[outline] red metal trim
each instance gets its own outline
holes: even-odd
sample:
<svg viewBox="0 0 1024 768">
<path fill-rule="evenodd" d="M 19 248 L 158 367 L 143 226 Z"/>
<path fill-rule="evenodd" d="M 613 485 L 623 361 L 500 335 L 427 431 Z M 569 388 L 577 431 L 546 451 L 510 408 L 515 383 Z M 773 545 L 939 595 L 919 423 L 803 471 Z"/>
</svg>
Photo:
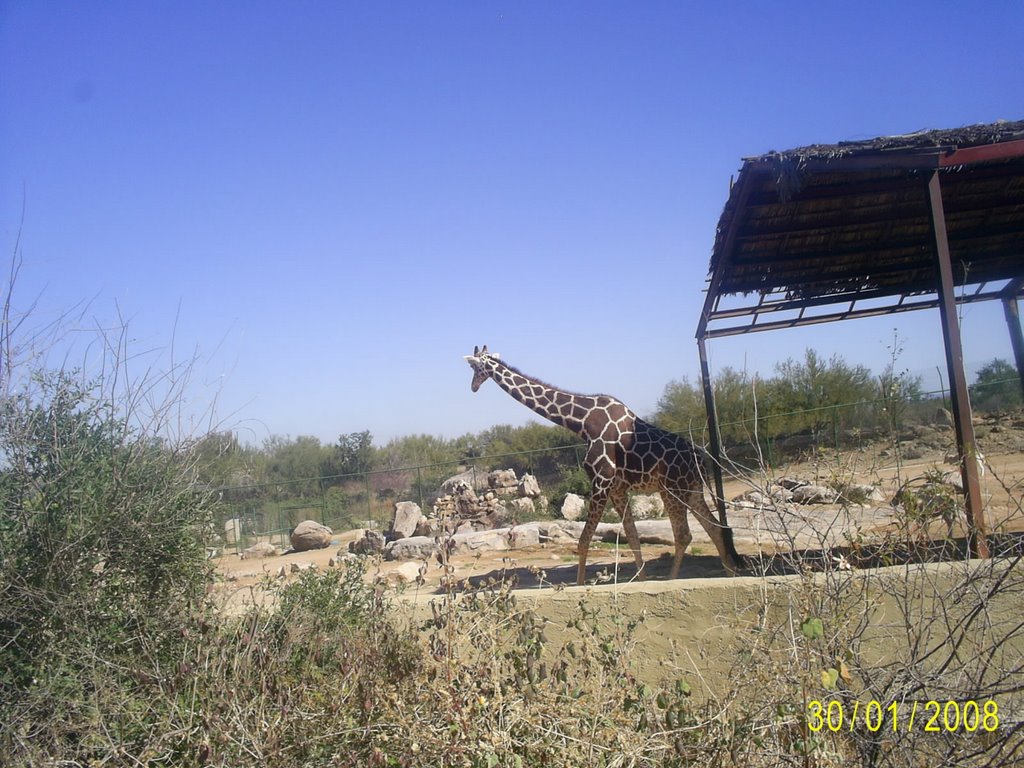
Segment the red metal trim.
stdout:
<svg viewBox="0 0 1024 768">
<path fill-rule="evenodd" d="M 1024 139 L 1004 142 L 973 146 L 955 150 L 941 157 L 939 161 L 939 167 L 943 168 L 977 163 L 1024 158 Z"/>
</svg>

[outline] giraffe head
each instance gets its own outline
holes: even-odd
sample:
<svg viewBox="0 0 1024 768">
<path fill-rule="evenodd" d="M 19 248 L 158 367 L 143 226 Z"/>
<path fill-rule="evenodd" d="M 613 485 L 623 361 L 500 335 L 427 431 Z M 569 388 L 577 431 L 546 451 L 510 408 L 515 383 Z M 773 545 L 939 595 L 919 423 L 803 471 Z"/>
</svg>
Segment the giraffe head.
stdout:
<svg viewBox="0 0 1024 768">
<path fill-rule="evenodd" d="M 475 347 L 472 355 L 465 356 L 465 360 L 469 363 L 474 372 L 471 387 L 472 391 L 476 392 L 484 381 L 493 375 L 495 368 L 495 364 L 498 360 L 500 355 L 496 353 L 490 353 L 485 344 L 482 349 Z"/>
</svg>

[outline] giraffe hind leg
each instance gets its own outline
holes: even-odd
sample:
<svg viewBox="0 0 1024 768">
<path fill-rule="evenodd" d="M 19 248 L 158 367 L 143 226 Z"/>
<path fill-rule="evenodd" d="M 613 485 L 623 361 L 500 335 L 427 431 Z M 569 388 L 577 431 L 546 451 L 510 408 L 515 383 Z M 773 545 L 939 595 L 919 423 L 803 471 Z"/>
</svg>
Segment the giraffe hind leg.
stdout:
<svg viewBox="0 0 1024 768">
<path fill-rule="evenodd" d="M 687 519 L 687 508 L 681 501 L 666 493 L 662 495 L 665 506 L 666 513 L 669 517 L 672 526 L 675 549 L 670 575 L 671 580 L 677 578 L 687 549 L 692 540 L 692 536 Z"/>
<path fill-rule="evenodd" d="M 732 537 L 732 529 L 723 526 L 712 513 L 705 501 L 701 491 L 688 491 L 680 494 L 685 504 L 696 517 L 715 545 L 723 565 L 730 575 L 736 575 L 742 566 L 741 558 L 736 552 Z"/>
</svg>

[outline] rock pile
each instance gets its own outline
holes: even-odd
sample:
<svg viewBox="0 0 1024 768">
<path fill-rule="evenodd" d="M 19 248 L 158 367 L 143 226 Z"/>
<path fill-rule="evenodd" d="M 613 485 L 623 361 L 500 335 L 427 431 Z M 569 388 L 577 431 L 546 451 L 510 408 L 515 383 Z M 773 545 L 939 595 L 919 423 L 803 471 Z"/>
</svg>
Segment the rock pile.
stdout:
<svg viewBox="0 0 1024 768">
<path fill-rule="evenodd" d="M 852 484 L 840 490 L 808 481 L 782 477 L 762 489 L 751 489 L 735 497 L 732 502 L 735 506 L 759 509 L 783 508 L 789 504 L 807 505 L 818 504 L 868 504 L 884 502 L 885 498 L 878 488 L 869 484 Z"/>
<path fill-rule="evenodd" d="M 435 535 L 487 530 L 507 526 L 515 517 L 534 513 L 538 505 L 547 506 L 535 476 L 527 474 L 518 479 L 513 468 L 483 473 L 464 472 L 445 481 L 442 485 L 443 494 L 435 501 L 429 514 L 421 516 L 412 534 L 405 534 L 407 527 L 400 530 L 393 525 L 390 538 L 395 539 L 410 535 Z"/>
</svg>

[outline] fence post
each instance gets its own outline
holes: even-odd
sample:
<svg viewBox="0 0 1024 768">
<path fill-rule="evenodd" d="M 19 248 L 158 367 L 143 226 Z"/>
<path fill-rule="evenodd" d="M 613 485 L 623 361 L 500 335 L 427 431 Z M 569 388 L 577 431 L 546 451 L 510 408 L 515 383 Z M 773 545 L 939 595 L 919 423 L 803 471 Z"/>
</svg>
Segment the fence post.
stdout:
<svg viewBox="0 0 1024 768">
<path fill-rule="evenodd" d="M 320 496 L 321 525 L 326 525 L 327 506 L 326 489 L 323 476 L 318 479 L 318 484 Z"/>
<path fill-rule="evenodd" d="M 367 520 L 374 520 L 371 499 L 370 482 L 369 480 L 370 476 L 367 472 L 364 476 L 364 485 L 366 498 L 367 512 Z"/>
</svg>

